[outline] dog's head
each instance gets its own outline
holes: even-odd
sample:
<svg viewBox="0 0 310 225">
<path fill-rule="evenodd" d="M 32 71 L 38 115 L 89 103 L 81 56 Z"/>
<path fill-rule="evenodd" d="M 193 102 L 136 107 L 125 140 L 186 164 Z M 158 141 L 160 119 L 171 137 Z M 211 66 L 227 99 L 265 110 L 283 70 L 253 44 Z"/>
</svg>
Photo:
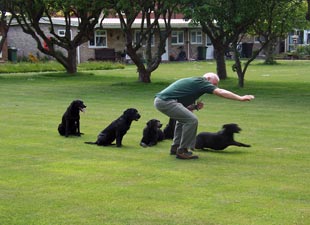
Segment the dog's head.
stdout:
<svg viewBox="0 0 310 225">
<path fill-rule="evenodd" d="M 162 127 L 162 125 L 159 120 L 155 119 L 152 119 L 150 120 L 146 123 L 147 127 L 151 128 L 152 129 L 157 129 Z"/>
<path fill-rule="evenodd" d="M 130 120 L 133 121 L 133 120 L 138 121 L 141 116 L 138 112 L 137 109 L 133 108 L 130 108 L 126 109 L 123 113 L 124 116 Z"/>
<path fill-rule="evenodd" d="M 239 124 L 231 123 L 229 124 L 224 124 L 223 126 L 223 130 L 224 128 L 225 132 L 232 133 L 239 133 L 242 129 L 237 125 Z"/>
<path fill-rule="evenodd" d="M 75 100 L 71 103 L 71 107 L 74 109 L 78 109 L 80 111 L 84 112 L 87 106 L 86 106 L 82 100 Z"/>
</svg>

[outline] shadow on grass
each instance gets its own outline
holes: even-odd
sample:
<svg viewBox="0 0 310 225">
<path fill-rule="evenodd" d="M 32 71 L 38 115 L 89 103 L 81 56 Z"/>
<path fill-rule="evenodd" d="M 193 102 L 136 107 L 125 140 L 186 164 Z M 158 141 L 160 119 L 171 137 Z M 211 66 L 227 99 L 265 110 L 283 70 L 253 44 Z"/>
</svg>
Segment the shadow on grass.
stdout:
<svg viewBox="0 0 310 225">
<path fill-rule="evenodd" d="M 41 73 L 37 76 L 39 77 L 43 77 L 56 78 L 64 78 L 79 77 L 83 77 L 94 76 L 94 74 L 92 73 L 88 73 L 80 72 L 73 74 L 64 73 L 60 72 L 61 73 L 57 72 L 59 73 L 55 72 L 57 73 Z"/>
<path fill-rule="evenodd" d="M 208 149 L 204 149 L 202 150 L 195 150 L 195 152 L 199 152 L 200 153 L 204 152 L 207 153 L 207 152 L 209 153 L 224 154 L 239 155 L 243 154 L 247 154 L 250 152 L 246 151 L 242 151 L 238 150 L 233 151 L 232 149 L 232 151 L 226 150 L 214 150 Z"/>
</svg>

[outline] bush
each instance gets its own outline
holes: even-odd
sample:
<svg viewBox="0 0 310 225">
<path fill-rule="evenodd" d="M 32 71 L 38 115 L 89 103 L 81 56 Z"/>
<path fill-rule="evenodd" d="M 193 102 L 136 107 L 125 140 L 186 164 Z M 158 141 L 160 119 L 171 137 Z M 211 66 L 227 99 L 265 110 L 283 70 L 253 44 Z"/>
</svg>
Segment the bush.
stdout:
<svg viewBox="0 0 310 225">
<path fill-rule="evenodd" d="M 310 54 L 310 45 L 304 45 L 302 46 L 298 46 L 296 51 L 298 55 L 302 57 L 305 56 L 309 56 Z"/>
</svg>

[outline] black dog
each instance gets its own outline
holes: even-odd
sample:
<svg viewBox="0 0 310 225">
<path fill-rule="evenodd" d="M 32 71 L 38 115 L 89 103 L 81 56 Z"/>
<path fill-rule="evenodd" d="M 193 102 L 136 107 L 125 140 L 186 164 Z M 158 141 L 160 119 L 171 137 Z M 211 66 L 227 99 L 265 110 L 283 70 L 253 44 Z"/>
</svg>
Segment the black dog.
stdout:
<svg viewBox="0 0 310 225">
<path fill-rule="evenodd" d="M 128 108 L 130 109 L 125 110 L 121 116 L 117 119 L 115 120 L 107 127 L 102 131 L 99 134 L 96 142 L 84 142 L 87 144 L 96 144 L 101 146 L 105 146 L 112 145 L 113 140 L 116 140 L 116 146 L 121 148 L 122 144 L 122 139 L 129 129 L 131 125 L 132 121 L 138 121 L 141 116 L 140 115 L 137 110 L 133 108 Z"/>
<path fill-rule="evenodd" d="M 162 125 L 159 120 L 155 119 L 150 119 L 146 124 L 146 126 L 143 131 L 143 136 L 141 141 L 140 144 L 143 147 L 149 147 L 157 144 L 158 142 L 163 140 L 164 139 L 164 135 L 160 128 L 162 127 Z"/>
<path fill-rule="evenodd" d="M 174 133 L 176 121 L 175 119 L 170 118 L 168 123 L 164 129 L 163 131 L 164 135 L 164 139 L 173 139 L 174 135 Z"/>
<path fill-rule="evenodd" d="M 70 135 L 80 136 L 82 134 L 80 131 L 80 111 L 84 112 L 86 108 L 86 105 L 84 105 L 83 101 L 79 100 L 73 100 L 65 112 L 62 117 L 62 121 L 59 125 L 58 127 L 58 131 L 60 135 L 68 137 Z"/>
<path fill-rule="evenodd" d="M 198 134 L 196 138 L 195 148 L 198 149 L 202 149 L 207 148 L 215 150 L 222 150 L 231 145 L 242 147 L 250 147 L 250 145 L 245 144 L 238 142 L 237 143 L 234 139 L 234 133 L 240 133 L 238 132 L 242 130 L 241 129 L 237 124 L 231 123 L 233 124 L 227 124 L 223 125 L 223 129 L 220 131 L 216 133 L 204 132 Z"/>
</svg>

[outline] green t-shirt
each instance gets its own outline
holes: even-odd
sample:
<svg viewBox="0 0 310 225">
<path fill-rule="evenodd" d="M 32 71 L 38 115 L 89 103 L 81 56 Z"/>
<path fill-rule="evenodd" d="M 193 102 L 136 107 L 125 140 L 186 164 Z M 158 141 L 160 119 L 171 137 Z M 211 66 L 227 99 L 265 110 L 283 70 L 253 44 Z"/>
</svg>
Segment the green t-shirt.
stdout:
<svg viewBox="0 0 310 225">
<path fill-rule="evenodd" d="M 176 100 L 186 106 L 193 104 L 200 96 L 206 93 L 210 94 L 214 93 L 213 92 L 217 87 L 204 78 L 202 77 L 193 77 L 189 78 L 184 78 L 176 81 L 160 92 L 155 95 L 157 97 L 163 100 Z"/>
</svg>

